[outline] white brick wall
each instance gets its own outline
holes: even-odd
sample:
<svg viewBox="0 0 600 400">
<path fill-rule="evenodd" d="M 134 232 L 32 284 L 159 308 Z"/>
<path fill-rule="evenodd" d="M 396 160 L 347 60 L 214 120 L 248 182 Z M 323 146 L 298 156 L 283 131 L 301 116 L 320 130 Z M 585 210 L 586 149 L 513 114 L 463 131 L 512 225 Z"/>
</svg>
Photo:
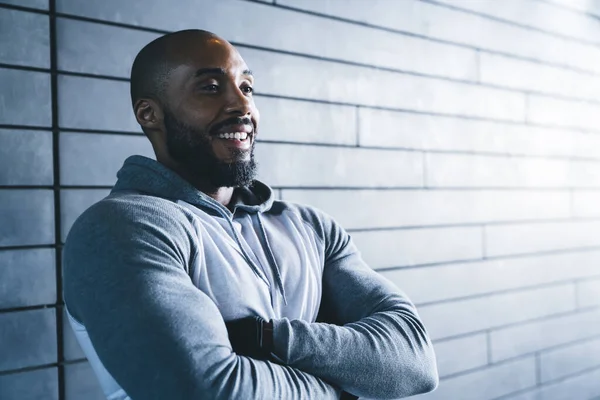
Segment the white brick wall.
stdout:
<svg viewBox="0 0 600 400">
<path fill-rule="evenodd" d="M 0 315 L 38 329 L 41 319 L 35 315 L 62 316 L 61 304 L 53 299 L 60 287 L 60 246 L 77 215 L 107 193 L 123 160 L 130 154 L 153 155 L 132 114 L 127 81 L 132 61 L 140 47 L 163 32 L 193 27 L 211 30 L 235 43 L 256 76 L 256 100 L 262 116 L 256 152 L 262 179 L 284 200 L 310 204 L 332 215 L 350 233 L 367 263 L 411 296 L 434 339 L 442 381 L 437 391 L 421 398 L 452 400 L 597 400 L 600 393 L 600 206 L 600 3 L 596 0 L 258 0 L 180 0 L 176 6 L 165 0 L 98 1 L 54 0 L 57 16 L 49 18 L 49 0 L 0 0 L 0 141 L 6 146 L 0 147 L 0 257 L 7 265 L 0 275 L 17 295 L 0 293 Z M 43 328 L 64 338 L 62 346 L 25 357 L 35 343 L 0 348 L 19 369 L 0 366 L 0 385 L 18 387 L 39 380 L 53 392 L 64 386 L 64 400 L 95 398 L 99 393 L 88 366 L 60 320 Z M 28 280 L 25 271 L 40 267 L 46 265 L 47 286 Z M 56 70 L 49 71 L 51 52 L 56 56 Z M 55 43 L 47 34 L 56 21 Z M 57 87 L 52 88 L 51 71 L 57 74 Z"/>
</svg>

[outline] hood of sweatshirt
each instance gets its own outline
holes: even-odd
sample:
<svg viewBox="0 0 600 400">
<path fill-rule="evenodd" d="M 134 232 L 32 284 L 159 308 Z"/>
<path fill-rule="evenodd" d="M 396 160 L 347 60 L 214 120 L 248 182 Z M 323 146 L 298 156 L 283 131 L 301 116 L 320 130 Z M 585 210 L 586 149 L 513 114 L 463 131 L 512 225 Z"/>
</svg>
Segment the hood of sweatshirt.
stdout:
<svg viewBox="0 0 600 400">
<path fill-rule="evenodd" d="M 183 201 L 200 208 L 209 208 L 227 215 L 232 215 L 230 210 L 209 196 L 197 189 L 178 174 L 157 161 L 140 155 L 134 155 L 126 159 L 122 167 L 117 174 L 118 179 L 112 190 L 114 192 L 131 190 L 159 197 Z M 274 197 L 272 189 L 256 179 L 250 187 L 242 187 L 234 189 L 232 209 L 241 209 L 249 213 L 259 213 L 269 211 L 273 205 Z"/>
</svg>

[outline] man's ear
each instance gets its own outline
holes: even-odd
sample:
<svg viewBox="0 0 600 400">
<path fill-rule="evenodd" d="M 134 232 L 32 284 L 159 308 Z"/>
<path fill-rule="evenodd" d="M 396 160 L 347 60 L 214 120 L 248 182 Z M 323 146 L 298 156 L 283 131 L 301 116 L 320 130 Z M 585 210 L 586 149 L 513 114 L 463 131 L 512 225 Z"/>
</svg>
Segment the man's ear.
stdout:
<svg viewBox="0 0 600 400">
<path fill-rule="evenodd" d="M 163 113 L 162 109 L 157 102 L 151 99 L 138 99 L 134 105 L 134 112 L 137 120 L 145 132 L 150 132 L 161 131 L 164 129 L 163 120 Z"/>
</svg>

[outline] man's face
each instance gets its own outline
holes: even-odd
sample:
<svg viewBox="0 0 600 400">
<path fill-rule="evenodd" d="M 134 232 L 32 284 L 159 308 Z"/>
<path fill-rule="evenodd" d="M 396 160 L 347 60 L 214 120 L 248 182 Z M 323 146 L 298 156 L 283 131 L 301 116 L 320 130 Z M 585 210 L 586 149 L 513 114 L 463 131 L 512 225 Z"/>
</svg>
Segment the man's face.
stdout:
<svg viewBox="0 0 600 400">
<path fill-rule="evenodd" d="M 185 55 L 184 62 L 171 73 L 167 84 L 164 108 L 164 123 L 166 134 L 166 145 L 171 157 L 178 163 L 193 177 L 206 180 L 215 187 L 232 187 L 249 185 L 255 177 L 256 165 L 253 152 L 259 117 L 253 98 L 253 78 L 244 61 L 234 48 L 226 42 L 215 38 L 201 41 L 194 52 Z"/>
</svg>

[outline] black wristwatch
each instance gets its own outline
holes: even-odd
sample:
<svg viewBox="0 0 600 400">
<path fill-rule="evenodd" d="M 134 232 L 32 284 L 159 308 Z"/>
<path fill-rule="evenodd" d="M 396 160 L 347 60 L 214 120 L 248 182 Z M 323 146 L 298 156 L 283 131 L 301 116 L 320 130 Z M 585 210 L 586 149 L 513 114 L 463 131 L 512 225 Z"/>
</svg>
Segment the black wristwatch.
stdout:
<svg viewBox="0 0 600 400">
<path fill-rule="evenodd" d="M 263 351 L 268 354 L 271 354 L 273 350 L 273 324 L 272 320 L 268 321 L 262 320 L 262 328 L 261 341 L 260 346 Z"/>
</svg>

